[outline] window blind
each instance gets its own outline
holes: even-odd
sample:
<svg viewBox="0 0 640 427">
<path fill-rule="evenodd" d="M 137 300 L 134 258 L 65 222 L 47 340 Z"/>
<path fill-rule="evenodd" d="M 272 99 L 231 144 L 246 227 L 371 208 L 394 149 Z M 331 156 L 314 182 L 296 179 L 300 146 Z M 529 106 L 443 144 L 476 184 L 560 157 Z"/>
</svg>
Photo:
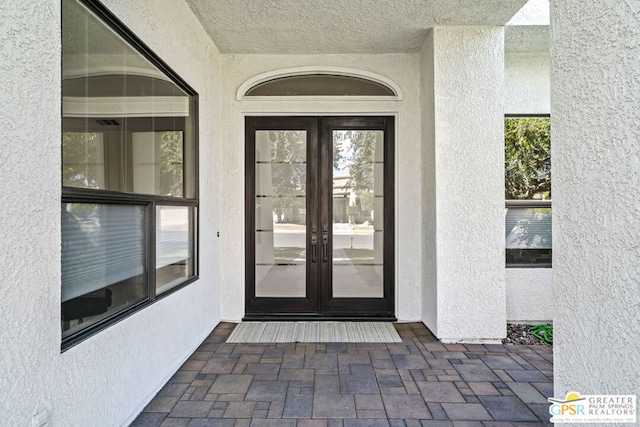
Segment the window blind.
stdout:
<svg viewBox="0 0 640 427">
<path fill-rule="evenodd" d="M 552 249 L 552 219 L 551 208 L 540 208 L 508 207 L 506 213 L 505 223 L 506 243 L 506 249 Z"/>
<path fill-rule="evenodd" d="M 146 235 L 147 223 L 146 206 L 133 205 L 62 203 L 62 301 L 64 302 L 144 273 L 146 269 Z"/>
</svg>

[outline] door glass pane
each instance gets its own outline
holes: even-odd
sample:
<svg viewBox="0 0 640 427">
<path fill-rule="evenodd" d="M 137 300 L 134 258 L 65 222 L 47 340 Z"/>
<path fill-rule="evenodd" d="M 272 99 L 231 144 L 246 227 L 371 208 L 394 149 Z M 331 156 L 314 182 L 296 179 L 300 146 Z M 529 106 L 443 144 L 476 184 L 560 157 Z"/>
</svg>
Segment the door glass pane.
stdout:
<svg viewBox="0 0 640 427">
<path fill-rule="evenodd" d="M 368 298 L 383 298 L 383 190 L 384 186 L 383 163 L 384 132 L 380 131 L 365 130 L 359 131 L 345 131 L 339 130 L 333 132 L 333 236 L 332 289 L 333 297 Z"/>
<path fill-rule="evenodd" d="M 256 131 L 255 138 L 255 195 L 255 217 L 256 221 L 255 238 L 255 284 L 257 297 L 306 297 L 306 222 L 307 138 L 306 131 L 271 131 Z"/>
</svg>

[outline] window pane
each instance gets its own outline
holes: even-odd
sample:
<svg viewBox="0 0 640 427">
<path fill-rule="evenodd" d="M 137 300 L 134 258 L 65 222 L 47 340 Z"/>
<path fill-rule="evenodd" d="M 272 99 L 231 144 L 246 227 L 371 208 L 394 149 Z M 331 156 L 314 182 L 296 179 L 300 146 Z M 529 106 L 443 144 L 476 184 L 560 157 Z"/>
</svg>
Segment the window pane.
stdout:
<svg viewBox="0 0 640 427">
<path fill-rule="evenodd" d="M 63 171 L 63 186 L 90 188 L 178 197 L 195 197 L 195 134 L 194 130 L 195 98 L 184 91 L 157 67 L 77 1 L 65 0 L 63 4 Z"/>
<path fill-rule="evenodd" d="M 62 140 L 63 152 L 63 166 L 62 173 L 64 186 L 92 188 L 105 188 L 104 161 L 104 153 L 103 134 L 94 132 L 64 132 Z"/>
<path fill-rule="evenodd" d="M 550 267 L 552 255 L 551 199 L 550 117 L 506 117 L 505 122 L 505 197 L 507 201 L 505 220 L 506 256 L 507 266 L 536 265 Z M 518 202 L 514 200 L 531 200 L 531 202 Z"/>
<path fill-rule="evenodd" d="M 505 220 L 506 248 L 507 264 L 540 264 L 551 265 L 552 238 L 552 219 L 551 208 L 513 207 L 508 207 L 506 211 L 506 216 Z"/>
<path fill-rule="evenodd" d="M 550 117 L 507 117 L 505 121 L 505 200 L 528 200 L 532 199 L 551 200 Z"/>
<path fill-rule="evenodd" d="M 537 266 L 550 268 L 552 263 L 552 249 L 506 249 L 506 259 L 507 267 L 520 267 L 525 268 Z"/>
<path fill-rule="evenodd" d="M 192 208 L 184 206 L 158 206 L 156 210 L 156 293 L 160 294 L 178 285 L 194 275 L 193 237 Z"/>
<path fill-rule="evenodd" d="M 68 336 L 92 324 L 148 297 L 147 278 L 147 253 L 146 248 L 147 232 L 147 206 L 131 205 L 72 203 L 62 203 L 62 321 L 63 337 Z"/>
<path fill-rule="evenodd" d="M 520 208 L 508 207 L 506 215 L 506 247 L 509 249 L 552 249 L 552 221 L 551 208 Z"/>
<path fill-rule="evenodd" d="M 378 82 L 356 77 L 339 75 L 319 74 L 291 76 L 278 78 L 261 83 L 253 87 L 246 92 L 245 96 L 389 96 L 391 97 L 397 95 L 390 88 Z"/>
<path fill-rule="evenodd" d="M 179 197 L 183 196 L 183 132 L 173 131 L 169 132 L 132 132 L 133 191 L 137 193 L 148 193 Z"/>
</svg>

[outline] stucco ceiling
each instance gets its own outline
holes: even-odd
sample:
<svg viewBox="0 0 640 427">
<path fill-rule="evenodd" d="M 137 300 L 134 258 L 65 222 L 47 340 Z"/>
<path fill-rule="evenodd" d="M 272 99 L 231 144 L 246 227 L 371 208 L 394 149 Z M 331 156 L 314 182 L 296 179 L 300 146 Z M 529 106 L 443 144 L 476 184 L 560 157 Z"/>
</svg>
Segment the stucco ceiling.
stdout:
<svg viewBox="0 0 640 427">
<path fill-rule="evenodd" d="M 436 25 L 505 25 L 528 0 L 186 0 L 218 48 L 223 53 L 254 54 L 384 53 L 403 52 L 416 52 L 420 50 L 429 29 Z"/>
</svg>

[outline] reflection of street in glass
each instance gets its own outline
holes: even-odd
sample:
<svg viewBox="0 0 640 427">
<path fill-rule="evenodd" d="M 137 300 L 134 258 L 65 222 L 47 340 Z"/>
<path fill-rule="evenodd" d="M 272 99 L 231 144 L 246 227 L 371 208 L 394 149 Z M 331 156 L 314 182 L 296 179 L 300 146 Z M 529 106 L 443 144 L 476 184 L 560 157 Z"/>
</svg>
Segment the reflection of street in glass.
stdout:
<svg viewBox="0 0 640 427">
<path fill-rule="evenodd" d="M 346 263 L 353 264 L 372 264 L 374 261 L 374 250 L 370 249 L 360 249 L 362 248 L 348 249 L 342 249 L 334 250 L 333 257 L 333 262 L 342 264 Z M 279 265 L 294 265 L 306 261 L 306 251 L 297 247 L 276 247 L 274 250 L 274 264 Z"/>
<path fill-rule="evenodd" d="M 296 264 L 301 262 L 305 262 L 306 258 L 306 250 L 296 247 L 275 247 L 274 250 L 274 264 L 279 265 L 291 265 Z"/>
<path fill-rule="evenodd" d="M 373 225 L 367 224 L 347 224 L 333 223 L 333 234 L 340 234 L 349 233 L 354 234 L 370 234 L 374 232 Z M 304 224 L 284 223 L 273 223 L 275 233 L 284 233 L 288 232 L 297 233 L 302 233 L 306 232 L 306 227 Z"/>
<path fill-rule="evenodd" d="M 374 231 L 373 226 L 369 225 L 334 224 L 333 232 L 332 245 L 334 249 L 365 249 L 374 250 Z M 306 226 L 299 224 L 274 224 L 274 248 L 296 247 L 302 251 L 306 246 Z M 379 248 L 380 252 L 383 249 Z"/>
<path fill-rule="evenodd" d="M 371 224 L 333 224 L 332 245 L 333 287 L 334 297 L 382 297 L 382 241 L 376 243 L 376 232 Z M 273 261 L 265 259 L 263 264 L 256 266 L 256 276 L 257 294 L 263 297 L 270 296 L 305 296 L 305 275 L 306 263 L 310 261 L 306 250 L 307 242 L 307 228 L 304 224 L 282 223 L 273 223 Z M 319 254 L 322 249 L 318 247 Z"/>
<path fill-rule="evenodd" d="M 374 249 L 363 249 L 357 248 L 355 249 L 342 249 L 342 253 L 347 256 L 343 258 L 338 258 L 334 255 L 333 261 L 337 263 L 342 262 L 350 262 L 354 264 L 373 263 L 374 259 Z"/>
</svg>

